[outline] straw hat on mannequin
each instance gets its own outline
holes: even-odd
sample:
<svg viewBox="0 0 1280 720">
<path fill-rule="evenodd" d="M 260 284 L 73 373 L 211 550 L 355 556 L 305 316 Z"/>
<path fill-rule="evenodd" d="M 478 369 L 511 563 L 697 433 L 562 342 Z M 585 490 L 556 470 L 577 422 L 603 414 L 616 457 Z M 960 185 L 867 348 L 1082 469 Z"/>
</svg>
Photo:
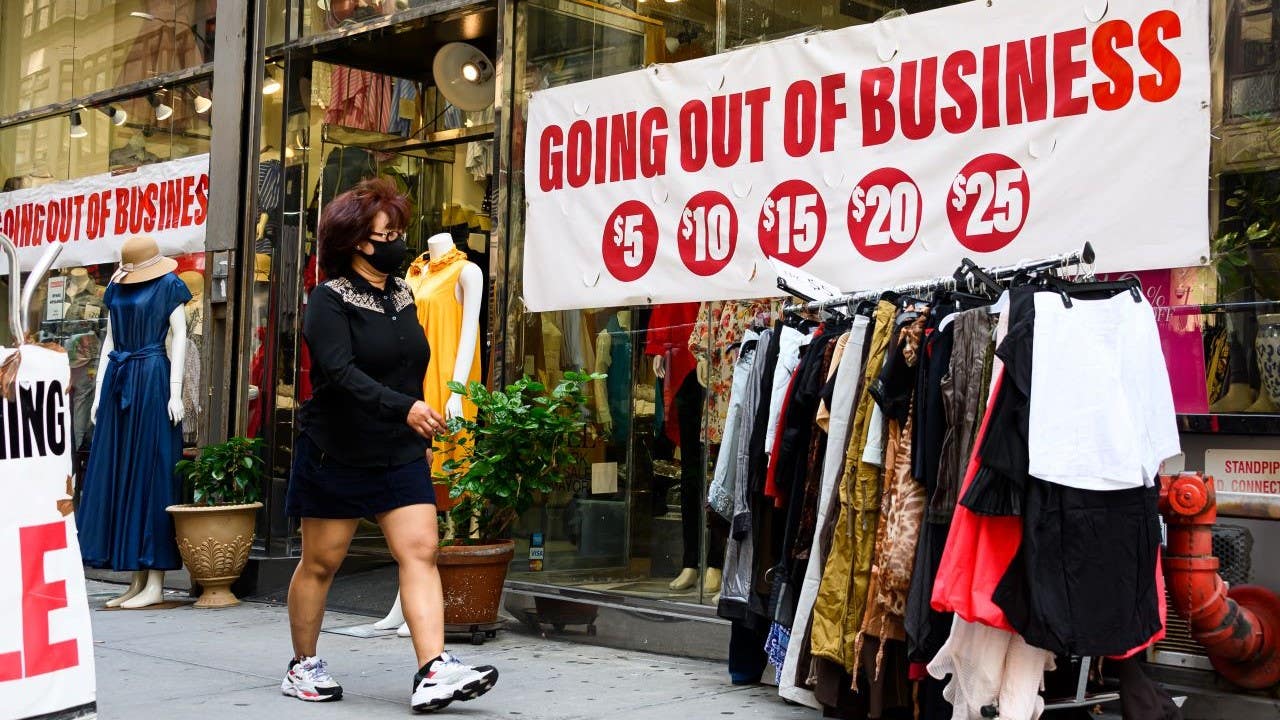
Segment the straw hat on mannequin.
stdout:
<svg viewBox="0 0 1280 720">
<path fill-rule="evenodd" d="M 177 261 L 161 254 L 156 241 L 148 236 L 135 236 L 126 240 L 121 249 L 121 261 L 118 269 L 112 277 L 113 282 L 128 284 L 145 282 L 172 272 L 178 267 Z"/>
</svg>

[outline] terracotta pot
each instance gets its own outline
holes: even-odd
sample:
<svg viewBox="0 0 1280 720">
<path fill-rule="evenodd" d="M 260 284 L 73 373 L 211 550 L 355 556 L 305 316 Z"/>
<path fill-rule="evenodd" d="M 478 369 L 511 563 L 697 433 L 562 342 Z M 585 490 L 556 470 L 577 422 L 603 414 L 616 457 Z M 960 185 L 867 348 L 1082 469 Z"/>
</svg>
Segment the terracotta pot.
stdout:
<svg viewBox="0 0 1280 720">
<path fill-rule="evenodd" d="M 497 621 L 504 584 L 508 569 L 514 555 L 514 541 L 503 541 L 497 544 L 473 546 L 441 546 L 438 562 L 444 597 L 444 622 L 448 625 L 473 625 L 493 623 Z"/>
<path fill-rule="evenodd" d="M 203 593 L 194 605 L 198 608 L 216 608 L 233 606 L 241 603 L 229 589 L 246 565 L 255 534 L 256 514 L 263 504 L 257 502 L 248 504 L 210 506 L 186 504 L 169 506 L 167 510 L 174 518 L 178 548 L 193 580 L 203 588 Z"/>
</svg>

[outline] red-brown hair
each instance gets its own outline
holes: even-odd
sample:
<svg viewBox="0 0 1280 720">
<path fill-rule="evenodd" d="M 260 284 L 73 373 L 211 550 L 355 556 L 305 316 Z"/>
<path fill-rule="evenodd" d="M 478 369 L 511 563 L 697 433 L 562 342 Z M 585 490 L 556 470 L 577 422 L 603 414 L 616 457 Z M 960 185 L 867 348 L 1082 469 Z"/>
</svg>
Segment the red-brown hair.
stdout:
<svg viewBox="0 0 1280 720">
<path fill-rule="evenodd" d="M 409 219 L 410 208 L 408 199 L 399 193 L 397 186 L 390 180 L 383 178 L 362 180 L 353 188 L 337 196 L 327 203 L 320 218 L 317 231 L 320 267 L 327 277 L 334 278 L 346 275 L 357 247 L 370 239 L 374 219 L 379 211 L 386 213 L 389 228 L 405 228 Z"/>
</svg>

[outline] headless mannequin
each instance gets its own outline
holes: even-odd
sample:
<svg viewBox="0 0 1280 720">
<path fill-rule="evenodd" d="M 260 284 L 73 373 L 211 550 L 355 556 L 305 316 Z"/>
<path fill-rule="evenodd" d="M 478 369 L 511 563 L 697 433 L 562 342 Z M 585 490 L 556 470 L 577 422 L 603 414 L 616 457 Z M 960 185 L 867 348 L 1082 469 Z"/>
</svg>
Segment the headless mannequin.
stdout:
<svg viewBox="0 0 1280 720">
<path fill-rule="evenodd" d="M 482 270 L 474 263 L 466 262 L 461 271 L 455 290 L 455 299 L 462 304 L 463 320 L 458 342 L 458 349 L 451 377 L 452 381 L 467 385 L 474 360 L 479 337 L 480 308 L 484 290 L 484 279 Z M 397 635 L 408 638 L 410 632 L 403 614 L 400 597 L 398 592 L 393 606 L 386 617 L 374 624 L 376 630 L 398 628 Z M 439 233 L 428 239 L 428 251 L 433 262 L 439 260 L 456 248 L 452 236 L 446 233 Z M 447 420 L 463 415 L 463 397 L 457 393 L 450 393 L 443 412 Z"/>
<path fill-rule="evenodd" d="M 605 437 L 609 437 L 613 435 L 614 423 L 609 404 L 608 388 L 606 379 L 594 380 L 597 415 Z M 596 341 L 596 373 L 607 376 L 612 364 L 612 354 L 613 336 L 607 329 L 599 332 Z M 617 316 L 618 324 L 621 329 L 629 332 L 631 328 L 631 315 L 629 311 L 620 311 Z"/>
<path fill-rule="evenodd" d="M 184 416 L 184 409 L 182 397 L 182 383 L 186 349 L 187 325 L 185 307 L 178 307 L 169 316 L 169 329 L 165 343 L 166 353 L 171 363 L 169 384 L 170 392 L 167 410 L 170 421 L 175 425 L 181 424 Z M 164 570 L 143 570 L 134 572 L 131 582 L 125 593 L 106 602 L 106 606 L 136 609 L 160 603 L 163 599 Z M 112 327 L 108 324 L 99 362 L 91 417 L 96 421 L 103 383 L 110 355 L 113 349 Z"/>
</svg>

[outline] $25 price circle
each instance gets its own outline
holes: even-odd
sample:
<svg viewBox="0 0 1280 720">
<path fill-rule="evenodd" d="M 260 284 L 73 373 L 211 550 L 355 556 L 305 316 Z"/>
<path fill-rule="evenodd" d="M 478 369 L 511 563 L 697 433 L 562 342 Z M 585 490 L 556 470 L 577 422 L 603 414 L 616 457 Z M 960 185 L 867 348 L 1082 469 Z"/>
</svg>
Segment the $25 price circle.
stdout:
<svg viewBox="0 0 1280 720">
<path fill-rule="evenodd" d="M 897 168 L 888 167 L 875 170 L 865 176 L 855 187 L 851 196 L 847 216 L 850 238 L 857 251 L 868 259 L 877 262 L 888 262 L 902 256 L 912 245 L 919 233 L 922 214 L 922 203 L 919 188 L 909 175 Z"/>
<path fill-rule="evenodd" d="M 980 156 L 966 164 L 953 181 L 947 201 L 946 212 L 955 237 L 960 244 L 974 252 L 990 253 L 1008 246 L 1017 236 L 1025 223 L 1030 205 L 1030 186 L 1025 170 L 1013 159 L 1002 154 L 993 153 Z"/>
<path fill-rule="evenodd" d="M 652 210 L 641 201 L 629 200 L 619 205 L 606 221 L 603 234 L 602 253 L 606 268 L 618 281 L 632 282 L 644 276 L 652 266 L 656 258 L 659 235 L 657 221 Z"/>
<path fill-rule="evenodd" d="M 726 267 L 732 259 L 736 246 L 738 231 L 738 218 L 732 203 L 725 195 L 716 191 L 704 191 L 690 199 L 682 213 L 676 233 L 681 257 L 687 268 L 695 274 L 703 277 L 714 275 Z"/>
<path fill-rule="evenodd" d="M 821 195 L 813 185 L 803 180 L 793 179 L 782 183 L 776 187 L 764 201 L 758 224 L 758 235 L 761 248 L 767 257 L 775 258 L 793 267 L 802 267 L 814 257 L 821 245 L 826 232 L 827 220 L 827 210 Z"/>
</svg>

